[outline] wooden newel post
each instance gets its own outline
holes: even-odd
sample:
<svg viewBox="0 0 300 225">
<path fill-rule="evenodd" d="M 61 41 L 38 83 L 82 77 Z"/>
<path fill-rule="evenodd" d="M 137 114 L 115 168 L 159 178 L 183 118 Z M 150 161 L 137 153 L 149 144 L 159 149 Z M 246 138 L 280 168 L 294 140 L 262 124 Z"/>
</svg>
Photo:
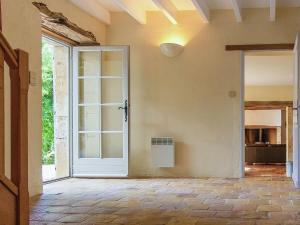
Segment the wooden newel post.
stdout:
<svg viewBox="0 0 300 225">
<path fill-rule="evenodd" d="M 11 131 L 12 129 L 11 138 L 12 161 L 11 166 L 12 176 L 12 180 L 15 185 L 19 187 L 19 192 L 17 200 L 17 208 L 18 220 L 17 224 L 24 225 L 29 225 L 29 205 L 28 182 L 28 95 L 29 81 L 28 54 L 21 50 L 15 50 L 18 57 L 18 68 L 11 71 Z"/>
<path fill-rule="evenodd" d="M 19 117 L 20 125 L 19 123 L 20 145 L 20 183 L 19 190 L 21 190 L 19 194 L 19 203 L 20 217 L 19 219 L 20 225 L 25 225 L 29 224 L 29 204 L 28 181 L 28 100 L 29 78 L 29 60 L 28 53 L 24 52 L 25 51 L 18 50 L 19 67 L 20 87 L 20 108 Z"/>
</svg>

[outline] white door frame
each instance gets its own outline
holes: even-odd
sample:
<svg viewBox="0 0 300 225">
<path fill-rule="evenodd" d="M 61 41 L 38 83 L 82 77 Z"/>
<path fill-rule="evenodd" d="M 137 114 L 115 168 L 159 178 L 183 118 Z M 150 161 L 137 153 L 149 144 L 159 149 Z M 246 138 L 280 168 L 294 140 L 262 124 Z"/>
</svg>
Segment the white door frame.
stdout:
<svg viewBox="0 0 300 225">
<path fill-rule="evenodd" d="M 244 100 L 245 94 L 245 51 L 240 51 L 240 114 L 240 128 L 241 126 L 240 135 L 240 161 L 239 166 L 240 176 L 241 178 L 245 177 L 245 112 L 245 98 Z M 298 154 L 299 159 L 300 158 L 300 154 Z M 297 184 L 294 185 L 297 186 Z"/>
<path fill-rule="evenodd" d="M 130 104 L 129 99 L 129 46 L 83 46 L 81 47 L 74 47 L 73 50 L 73 115 L 73 159 L 72 164 L 73 172 L 73 176 L 78 177 L 128 177 L 129 157 L 129 120 L 130 122 L 129 113 L 129 108 Z M 127 114 L 127 121 L 123 120 L 123 158 L 110 158 L 102 159 L 101 165 L 98 161 L 97 162 L 98 158 L 87 158 L 81 159 L 77 157 L 79 153 L 78 152 L 79 131 L 78 124 L 78 107 L 79 103 L 77 93 L 78 95 L 78 55 L 80 51 L 97 51 L 101 52 L 106 51 L 120 51 L 120 50 L 124 51 L 124 58 L 123 65 L 124 71 L 123 78 L 123 84 L 125 84 L 123 90 L 123 101 L 118 104 L 119 107 L 123 106 L 126 100 L 128 105 Z M 108 172 L 107 169 L 102 175 L 96 172 L 86 173 L 75 172 L 74 165 L 76 164 L 77 167 L 86 168 L 87 164 L 82 161 L 88 161 L 92 165 L 96 165 L 99 169 L 101 166 L 106 169 L 111 164 L 115 169 L 113 173 Z M 111 79 L 115 78 L 112 75 L 110 78 Z M 109 105 L 107 104 L 98 104 L 101 105 Z M 122 160 L 124 163 L 119 164 Z"/>
<path fill-rule="evenodd" d="M 48 41 L 52 42 L 57 43 L 68 48 L 68 55 L 69 53 L 68 60 L 68 78 L 67 76 L 68 82 L 68 112 L 68 149 L 69 156 L 68 159 L 69 166 L 68 169 L 68 176 L 64 177 L 56 178 L 52 180 L 47 181 L 43 181 L 43 183 L 50 183 L 54 182 L 71 177 L 73 175 L 72 171 L 73 155 L 72 157 L 73 151 L 72 152 L 73 146 L 73 137 L 72 133 L 73 129 L 73 98 L 71 94 L 73 91 L 73 72 L 72 74 L 73 68 L 73 45 L 72 45 L 68 43 L 46 34 L 42 34 L 42 39 L 46 39 Z"/>
<path fill-rule="evenodd" d="M 241 73 L 240 80 L 240 126 L 241 127 L 240 134 L 240 167 L 239 169 L 241 178 L 245 177 L 245 112 L 244 114 L 245 110 L 245 53 L 246 52 L 242 51 L 240 53 L 240 75 Z"/>
<path fill-rule="evenodd" d="M 300 144 L 299 146 L 300 136 L 299 115 L 300 105 L 299 107 L 300 101 L 299 97 L 300 95 L 300 88 L 299 90 L 300 84 L 299 73 L 300 73 L 299 69 L 300 65 L 300 55 L 299 57 L 300 47 L 299 43 L 300 39 L 300 33 L 297 33 L 297 35 L 293 52 L 295 57 L 294 58 L 294 76 L 293 85 L 294 89 L 293 91 L 294 95 L 293 100 L 293 170 L 292 177 L 296 188 L 300 188 L 300 173 L 299 169 L 300 157 Z"/>
</svg>

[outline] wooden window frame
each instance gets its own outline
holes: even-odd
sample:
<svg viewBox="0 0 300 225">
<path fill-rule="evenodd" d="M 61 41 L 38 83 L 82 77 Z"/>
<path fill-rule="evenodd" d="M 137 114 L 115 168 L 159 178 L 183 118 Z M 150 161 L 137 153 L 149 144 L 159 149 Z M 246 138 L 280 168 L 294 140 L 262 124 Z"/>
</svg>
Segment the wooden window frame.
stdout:
<svg viewBox="0 0 300 225">
<path fill-rule="evenodd" d="M 79 42 L 77 42 L 60 34 L 50 30 L 44 27 L 42 27 L 42 36 L 50 37 L 51 38 L 60 42 L 61 42 L 65 43 L 71 46 L 78 46 L 79 44 Z"/>
</svg>

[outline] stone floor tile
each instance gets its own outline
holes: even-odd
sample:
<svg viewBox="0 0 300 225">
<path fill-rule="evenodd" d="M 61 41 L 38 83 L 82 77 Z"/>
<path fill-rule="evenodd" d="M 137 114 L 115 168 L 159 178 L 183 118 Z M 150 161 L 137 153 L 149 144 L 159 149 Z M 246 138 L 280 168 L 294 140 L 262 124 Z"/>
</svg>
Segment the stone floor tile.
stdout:
<svg viewBox="0 0 300 225">
<path fill-rule="evenodd" d="M 210 217 L 214 217 L 216 213 L 215 211 L 199 210 L 192 210 L 189 214 L 189 216 L 194 217 L 206 218 Z"/>
<path fill-rule="evenodd" d="M 215 219 L 206 218 L 204 219 L 199 219 L 199 221 L 195 224 L 198 225 L 226 225 L 230 222 L 226 219 Z"/>
<path fill-rule="evenodd" d="M 256 225 L 284 225 L 283 221 L 274 221 L 267 219 L 269 220 L 258 220 L 256 221 Z"/>
<path fill-rule="evenodd" d="M 201 204 L 200 202 L 199 204 L 197 203 L 188 204 L 190 203 L 187 204 L 190 209 L 197 210 L 205 210 L 209 208 L 209 205 L 205 204 Z"/>
<path fill-rule="evenodd" d="M 238 218 L 238 213 L 231 211 L 219 211 L 218 213 L 217 211 L 215 217 L 218 218 Z"/>
<path fill-rule="evenodd" d="M 257 205 L 255 204 L 235 204 L 233 207 L 233 211 L 255 211 L 257 209 Z"/>
<path fill-rule="evenodd" d="M 237 212 L 237 214 L 239 218 L 250 219 L 265 219 L 269 218 L 267 212 L 263 212 L 249 211 L 241 211 Z"/>
<path fill-rule="evenodd" d="M 70 207 L 67 206 L 53 206 L 46 208 L 44 211 L 44 212 L 49 213 L 62 213 Z"/>
<path fill-rule="evenodd" d="M 37 219 L 36 219 L 37 221 L 48 222 L 55 222 L 66 215 L 62 214 L 56 213 L 44 213 L 44 214 Z"/>
<path fill-rule="evenodd" d="M 160 218 L 154 217 L 150 217 L 148 218 L 144 219 L 146 220 L 141 221 L 141 224 L 146 225 L 165 225 L 169 223 L 171 219 L 170 217 L 158 217 Z"/>
<path fill-rule="evenodd" d="M 300 221 L 299 221 L 287 220 L 289 221 L 284 221 L 284 225 L 300 225 Z"/>
<path fill-rule="evenodd" d="M 281 206 L 277 205 L 259 205 L 257 209 L 257 211 L 262 212 L 277 212 L 282 211 L 282 210 Z"/>
<path fill-rule="evenodd" d="M 91 223 L 95 223 L 93 224 L 100 223 L 109 223 L 118 218 L 118 216 L 117 215 L 103 214 L 99 214 L 95 215 L 89 216 L 89 218 L 88 218 L 83 222 L 88 224 Z"/>
<path fill-rule="evenodd" d="M 212 205 L 224 205 L 225 204 L 225 200 L 223 199 L 206 199 L 202 202 L 205 204 Z"/>
<path fill-rule="evenodd" d="M 74 206 L 82 206 L 80 207 L 89 206 L 93 206 L 100 202 L 100 200 L 81 200 L 83 201 L 76 202 L 71 205 Z"/>
<path fill-rule="evenodd" d="M 270 212 L 269 215 L 270 218 L 274 220 L 292 220 L 297 218 L 297 216 L 298 212 Z"/>
<path fill-rule="evenodd" d="M 67 214 L 82 214 L 87 213 L 94 209 L 93 207 L 69 207 L 65 209 L 64 210 L 63 212 Z"/>
<path fill-rule="evenodd" d="M 58 222 L 65 223 L 80 223 L 84 221 L 88 216 L 87 214 L 70 214 L 68 215 L 67 215 L 59 219 Z"/>
<path fill-rule="evenodd" d="M 270 202 L 270 204 L 273 204 L 283 206 L 289 206 L 293 204 L 291 200 L 287 199 L 271 199 Z M 300 204 L 299 205 L 300 207 Z"/>
<path fill-rule="evenodd" d="M 93 208 L 88 211 L 89 214 L 111 214 L 121 209 L 117 208 L 108 208 L 102 207 L 104 208 Z"/>
<path fill-rule="evenodd" d="M 252 220 L 248 220 L 234 219 L 230 219 L 232 220 L 228 221 L 227 225 L 256 225 L 256 221 Z"/>
<path fill-rule="evenodd" d="M 209 209 L 207 210 L 214 211 L 231 211 L 233 209 L 233 205 L 225 204 L 217 204 L 215 205 L 210 205 Z"/>
<path fill-rule="evenodd" d="M 270 204 L 270 200 L 266 199 L 249 199 L 249 203 L 251 204 L 262 205 L 266 205 Z"/>
<path fill-rule="evenodd" d="M 180 218 L 173 218 L 166 224 L 169 225 L 194 225 L 196 224 L 198 220 L 196 218 L 190 217 L 182 217 Z"/>
</svg>

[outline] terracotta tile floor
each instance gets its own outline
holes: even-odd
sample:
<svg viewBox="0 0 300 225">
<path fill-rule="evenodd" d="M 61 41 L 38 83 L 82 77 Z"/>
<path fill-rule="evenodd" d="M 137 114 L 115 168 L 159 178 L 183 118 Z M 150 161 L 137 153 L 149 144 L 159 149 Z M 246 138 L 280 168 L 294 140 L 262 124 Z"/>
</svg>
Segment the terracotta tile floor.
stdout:
<svg viewBox="0 0 300 225">
<path fill-rule="evenodd" d="M 255 177 L 266 177 L 270 176 L 277 177 L 282 177 L 286 176 L 286 167 L 287 166 L 278 164 L 279 165 L 269 165 L 260 164 L 256 165 L 246 165 L 245 168 L 245 174 L 246 176 Z"/>
<path fill-rule="evenodd" d="M 291 180 L 283 177 L 277 180 L 271 177 L 242 178 L 240 179 L 219 179 L 215 178 L 199 179 L 85 179 L 70 179 L 50 184 L 44 186 L 44 194 L 38 198 L 32 199 L 31 206 L 31 225 L 56 224 L 72 224 L 99 225 L 116 224 L 143 225 L 237 225 L 291 225 L 300 224 L 300 191 L 294 188 Z"/>
</svg>

